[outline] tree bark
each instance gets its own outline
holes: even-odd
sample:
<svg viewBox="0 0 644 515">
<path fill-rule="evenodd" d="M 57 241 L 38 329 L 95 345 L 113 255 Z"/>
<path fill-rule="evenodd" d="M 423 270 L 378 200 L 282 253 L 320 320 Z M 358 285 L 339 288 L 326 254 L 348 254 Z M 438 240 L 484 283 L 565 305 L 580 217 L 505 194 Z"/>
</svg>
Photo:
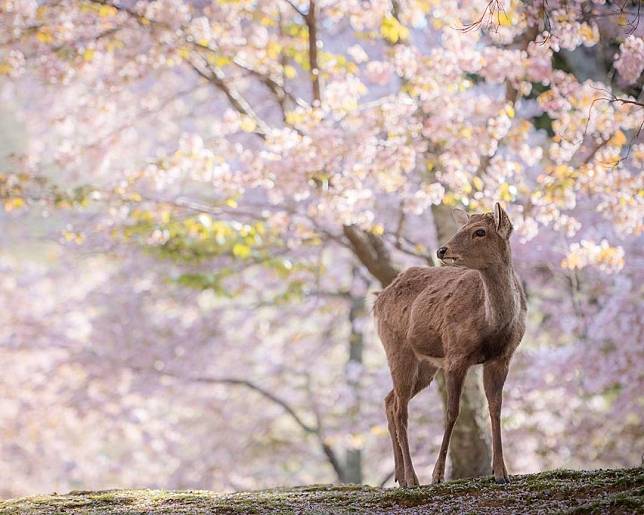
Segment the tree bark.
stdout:
<svg viewBox="0 0 644 515">
<path fill-rule="evenodd" d="M 389 252 L 381 238 L 352 225 L 344 225 L 343 230 L 344 234 L 347 239 L 354 254 L 370 273 L 375 278 L 378 280 L 383 288 L 387 287 L 395 278 L 400 271 L 394 266 Z"/>
</svg>

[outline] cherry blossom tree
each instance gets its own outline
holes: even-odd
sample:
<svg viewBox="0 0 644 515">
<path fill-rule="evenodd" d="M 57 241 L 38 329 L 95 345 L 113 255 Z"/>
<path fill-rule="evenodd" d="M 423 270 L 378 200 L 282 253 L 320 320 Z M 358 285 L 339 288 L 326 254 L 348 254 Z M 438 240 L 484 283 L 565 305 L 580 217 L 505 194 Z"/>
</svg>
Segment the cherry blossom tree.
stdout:
<svg viewBox="0 0 644 515">
<path fill-rule="evenodd" d="M 11 110 L 5 116 L 24 133 L 1 162 L 0 189 L 7 227 L 42 227 L 4 236 L 9 242 L 47 238 L 59 264 L 31 268 L 7 251 L 2 276 L 6 285 L 2 352 L 17 368 L 15 376 L 32 398 L 62 406 L 77 431 L 108 419 L 111 425 L 91 430 L 69 460 L 57 460 L 57 476 L 124 485 L 139 478 L 151 485 L 161 476 L 174 485 L 231 488 L 309 481 L 386 482 L 391 467 L 381 402 L 390 385 L 369 319 L 370 292 L 389 285 L 400 269 L 412 264 L 434 265 L 433 250 L 454 231 L 451 207 L 485 211 L 497 198 L 506 204 L 515 226 L 514 255 L 530 296 L 532 320 L 509 381 L 507 426 L 518 470 L 545 466 L 632 463 L 638 460 L 641 377 L 641 270 L 643 123 L 641 92 L 644 57 L 639 2 L 580 1 L 476 2 L 421 0 L 359 2 L 262 0 L 216 2 L 76 0 L 0 0 L 0 94 Z M 485 403 L 475 372 L 468 381 L 451 451 L 452 475 L 460 478 L 490 471 Z M 7 413 L 17 414 L 1 431 L 17 444 L 0 455 L 3 462 L 34 461 L 39 450 L 18 441 L 21 430 L 36 427 L 34 411 L 20 408 L 24 396 L 7 381 Z M 412 423 L 416 449 L 431 465 L 440 434 L 440 403 L 436 392 Z M 75 437 L 44 436 L 48 449 L 71 449 Z M 136 467 L 124 471 L 117 464 L 139 443 Z M 38 375 L 47 370 L 57 379 L 37 398 Z M 191 427 L 208 452 L 176 436 Z M 82 468 L 94 452 L 106 457 L 105 468 Z M 7 493 L 26 491 L 18 476 Z M 572 430 L 589 437 L 571 442 Z M 116 434 L 131 446 L 118 448 Z"/>
</svg>

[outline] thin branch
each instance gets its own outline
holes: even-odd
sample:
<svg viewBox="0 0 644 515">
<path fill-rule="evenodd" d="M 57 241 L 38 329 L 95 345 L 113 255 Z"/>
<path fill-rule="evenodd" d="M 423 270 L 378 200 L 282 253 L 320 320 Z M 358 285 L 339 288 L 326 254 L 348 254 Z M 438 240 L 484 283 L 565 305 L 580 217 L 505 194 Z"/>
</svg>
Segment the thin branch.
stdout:
<svg viewBox="0 0 644 515">
<path fill-rule="evenodd" d="M 312 87 L 312 95 L 313 105 L 320 106 L 322 100 L 321 96 L 320 77 L 320 72 L 318 60 L 317 35 L 316 0 L 310 0 L 309 5 L 309 9 L 305 19 L 308 29 L 309 62 Z"/>
<path fill-rule="evenodd" d="M 299 15 L 306 20 L 307 14 L 305 13 L 299 8 L 290 0 L 285 0 L 288 5 Z"/>
<path fill-rule="evenodd" d="M 125 367 L 135 371 L 170 377 L 180 380 L 196 383 L 209 384 L 220 384 L 234 386 L 243 386 L 257 393 L 267 400 L 280 407 L 305 433 L 315 435 L 320 445 L 321 450 L 331 465 L 339 480 L 342 480 L 344 473 L 343 469 L 334 451 L 329 444 L 325 442 L 319 425 L 314 426 L 306 423 L 290 404 L 281 397 L 271 392 L 265 388 L 249 380 L 235 377 L 226 377 L 194 376 L 186 377 L 169 371 L 152 369 L 143 367 L 129 366 Z"/>
<path fill-rule="evenodd" d="M 431 256 L 425 253 L 419 253 L 409 249 L 403 245 L 406 244 L 413 248 L 414 246 L 413 242 L 409 241 L 406 237 L 393 235 L 393 244 L 396 249 L 401 252 L 412 257 L 423 260 L 428 266 L 434 266 L 434 262 L 431 257 Z"/>
<path fill-rule="evenodd" d="M 280 84 L 269 76 L 264 74 L 254 69 L 243 63 L 239 59 L 234 59 L 233 62 L 236 66 L 256 77 L 269 88 L 276 97 L 280 103 L 284 98 L 288 98 L 292 102 L 301 107 L 306 107 L 307 105 L 305 101 L 290 92 L 281 84 Z"/>
<path fill-rule="evenodd" d="M 223 73 L 219 69 L 208 66 L 207 61 L 201 56 L 204 60 L 211 74 L 208 74 L 201 70 L 196 64 L 189 62 L 189 64 L 194 71 L 203 78 L 212 84 L 224 94 L 233 108 L 239 113 L 248 117 L 254 120 L 257 126 L 253 133 L 264 139 L 269 130 L 268 126 L 257 116 L 248 102 L 235 90 L 228 85 L 224 79 Z"/>
<path fill-rule="evenodd" d="M 393 470 L 392 470 L 382 478 L 378 485 L 381 489 L 394 475 L 395 471 Z"/>
<path fill-rule="evenodd" d="M 234 109 L 241 114 L 251 117 L 255 122 L 258 129 L 252 132 L 264 140 L 268 131 L 268 127 L 266 123 L 256 115 L 248 102 L 235 90 L 226 83 L 225 78 L 222 71 L 211 67 L 207 60 L 201 55 L 206 67 L 211 71 L 211 75 L 207 74 L 192 62 L 188 62 L 189 66 L 203 78 L 217 87 L 226 97 Z M 88 0 L 96 4 L 110 6 L 119 11 L 127 14 L 135 19 L 141 26 L 154 25 L 168 29 L 172 29 L 167 24 L 154 20 L 148 18 L 131 8 L 120 5 L 104 0 Z M 185 42 L 197 49 L 212 51 L 209 47 L 190 41 Z"/>
<path fill-rule="evenodd" d="M 218 378 L 201 376 L 185 378 L 161 371 L 161 374 L 175 377 L 179 379 L 184 379 L 192 382 L 212 384 L 222 384 L 240 386 L 246 387 L 256 392 L 266 399 L 279 406 L 295 421 L 298 426 L 306 432 L 314 434 L 317 432 L 317 428 L 306 423 L 301 418 L 289 404 L 283 399 L 251 381 L 245 379 L 224 377 L 225 378 Z"/>
<path fill-rule="evenodd" d="M 587 135 L 593 108 L 597 102 L 619 103 L 627 105 L 633 105 L 640 108 L 644 108 L 644 103 L 636 100 L 618 97 L 611 92 L 600 88 L 596 88 L 607 96 L 595 98 L 590 105 L 584 131 L 582 137 L 582 141 Z M 644 126 L 644 115 L 639 127 L 634 133 L 629 143 L 626 154 L 625 156 L 610 164 L 616 166 L 627 159 L 630 155 L 634 143 L 639 137 Z M 584 161 L 586 165 L 594 156 L 599 149 L 606 144 L 610 140 L 606 140 L 596 147 Z"/>
<path fill-rule="evenodd" d="M 621 98 L 615 97 L 611 99 L 605 99 L 603 100 L 607 100 L 611 103 L 618 102 L 624 104 L 636 105 L 636 106 L 640 107 L 644 107 L 644 103 L 637 101 Z"/>
</svg>

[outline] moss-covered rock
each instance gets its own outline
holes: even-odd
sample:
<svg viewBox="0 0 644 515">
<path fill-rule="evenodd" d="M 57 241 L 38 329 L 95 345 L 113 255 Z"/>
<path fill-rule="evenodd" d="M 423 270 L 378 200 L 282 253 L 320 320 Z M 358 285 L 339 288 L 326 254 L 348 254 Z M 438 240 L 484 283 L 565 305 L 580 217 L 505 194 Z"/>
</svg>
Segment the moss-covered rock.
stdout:
<svg viewBox="0 0 644 515">
<path fill-rule="evenodd" d="M 523 476 L 513 476 L 510 485 L 497 485 L 491 477 L 447 482 L 439 485 L 408 488 L 381 488 L 353 485 L 320 485 L 223 494 L 206 491 L 125 490 L 102 491 L 75 491 L 68 494 L 43 496 L 0 501 L 0 514 L 140 514 L 153 515 L 160 514 L 251 513 L 334 514 L 357 513 L 474 513 L 478 514 L 545 513 L 601 514 L 606 513 L 644 513 L 644 467 L 629 469 L 582 471 L 558 470 Z"/>
</svg>

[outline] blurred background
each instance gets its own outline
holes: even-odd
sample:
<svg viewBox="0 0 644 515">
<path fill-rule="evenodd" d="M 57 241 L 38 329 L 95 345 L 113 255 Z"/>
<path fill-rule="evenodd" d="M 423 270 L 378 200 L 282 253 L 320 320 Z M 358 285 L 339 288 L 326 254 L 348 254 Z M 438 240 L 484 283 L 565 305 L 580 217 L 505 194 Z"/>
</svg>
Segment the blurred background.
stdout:
<svg viewBox="0 0 644 515">
<path fill-rule="evenodd" d="M 644 35 L 639 1 L 261 0 L 0 0 L 0 497 L 122 487 L 248 489 L 319 482 L 352 482 L 392 486 L 393 460 L 382 402 L 392 383 L 370 313 L 373 295 L 408 265 L 434 266 L 434 250 L 456 230 L 450 210 L 488 211 L 500 199 L 513 219 L 513 257 L 530 299 L 528 329 L 506 382 L 503 422 L 507 466 L 513 474 L 560 468 L 639 466 L 644 452 L 643 345 L 643 102 Z M 488 415 L 477 369 L 471 370 L 452 444 L 448 474 L 458 478 L 490 473 Z M 410 424 L 412 452 L 421 483 L 428 483 L 442 435 L 443 407 L 439 380 L 412 402 Z"/>
</svg>

